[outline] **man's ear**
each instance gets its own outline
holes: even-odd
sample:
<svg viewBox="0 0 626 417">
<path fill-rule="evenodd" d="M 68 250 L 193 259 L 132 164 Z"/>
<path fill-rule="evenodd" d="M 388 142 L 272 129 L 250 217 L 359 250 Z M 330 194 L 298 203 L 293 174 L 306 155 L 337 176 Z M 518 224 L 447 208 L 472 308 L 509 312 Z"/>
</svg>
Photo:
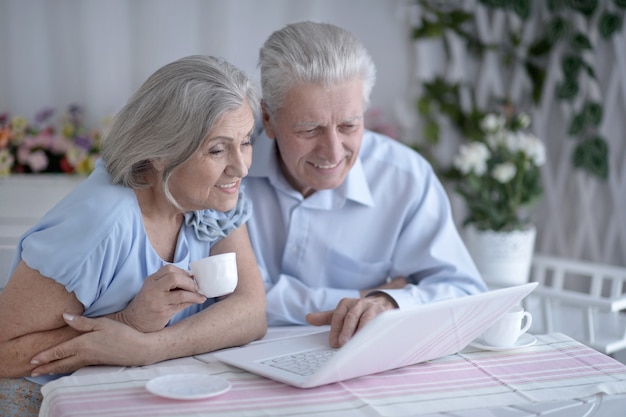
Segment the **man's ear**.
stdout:
<svg viewBox="0 0 626 417">
<path fill-rule="evenodd" d="M 264 101 L 261 102 L 262 119 L 262 123 L 265 131 L 268 138 L 273 139 L 276 137 L 273 126 L 272 116 L 270 114 Z"/>
</svg>

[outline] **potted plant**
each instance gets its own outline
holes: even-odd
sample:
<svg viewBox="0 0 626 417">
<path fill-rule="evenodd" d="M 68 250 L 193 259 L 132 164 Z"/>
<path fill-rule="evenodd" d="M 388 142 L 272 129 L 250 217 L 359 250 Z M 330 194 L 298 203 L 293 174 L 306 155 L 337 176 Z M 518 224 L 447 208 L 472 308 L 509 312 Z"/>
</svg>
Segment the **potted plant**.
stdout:
<svg viewBox="0 0 626 417">
<path fill-rule="evenodd" d="M 510 111 L 502 114 L 488 113 L 480 121 L 479 126 L 482 133 L 480 138 L 460 145 L 458 153 L 447 176 L 453 183 L 456 191 L 466 203 L 467 215 L 463 222 L 468 247 L 486 283 L 496 285 L 511 285 L 527 282 L 536 233 L 532 218 L 532 207 L 542 198 L 541 167 L 545 162 L 546 152 L 541 140 L 527 130 L 531 121 L 526 113 L 514 114 Z"/>
</svg>

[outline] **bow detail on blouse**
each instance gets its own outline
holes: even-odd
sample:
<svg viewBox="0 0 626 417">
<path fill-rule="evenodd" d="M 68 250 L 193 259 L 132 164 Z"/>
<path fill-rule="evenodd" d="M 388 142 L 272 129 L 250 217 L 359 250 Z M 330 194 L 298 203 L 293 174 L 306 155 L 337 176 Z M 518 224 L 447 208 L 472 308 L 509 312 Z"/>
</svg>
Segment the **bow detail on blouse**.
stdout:
<svg viewBox="0 0 626 417">
<path fill-rule="evenodd" d="M 213 242 L 225 237 L 244 223 L 249 219 L 252 213 L 252 204 L 240 188 L 237 204 L 235 208 L 226 212 L 222 212 L 210 209 L 206 210 L 198 210 L 185 213 L 185 225 L 193 228 L 196 236 L 198 240 Z"/>
</svg>

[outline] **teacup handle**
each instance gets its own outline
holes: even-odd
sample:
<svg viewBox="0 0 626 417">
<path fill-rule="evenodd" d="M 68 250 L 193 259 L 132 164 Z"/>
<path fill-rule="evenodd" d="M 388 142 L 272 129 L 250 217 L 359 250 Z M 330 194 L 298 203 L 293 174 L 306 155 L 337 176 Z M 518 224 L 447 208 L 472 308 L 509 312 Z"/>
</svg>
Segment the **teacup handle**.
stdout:
<svg viewBox="0 0 626 417">
<path fill-rule="evenodd" d="M 521 335 L 527 332 L 530 328 L 532 324 L 532 316 L 529 312 L 525 311 L 523 315 L 522 320 L 526 319 L 526 322 L 524 326 L 520 331 L 519 334 Z"/>
</svg>

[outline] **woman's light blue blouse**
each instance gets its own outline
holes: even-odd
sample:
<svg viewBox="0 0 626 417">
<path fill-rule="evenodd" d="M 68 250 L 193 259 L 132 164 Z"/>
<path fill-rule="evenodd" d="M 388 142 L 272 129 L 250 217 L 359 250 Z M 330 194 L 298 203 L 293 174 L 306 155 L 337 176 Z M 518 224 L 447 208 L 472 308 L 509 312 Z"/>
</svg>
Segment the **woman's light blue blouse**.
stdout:
<svg viewBox="0 0 626 417">
<path fill-rule="evenodd" d="M 85 308 L 84 315 L 90 317 L 101 316 L 123 310 L 140 290 L 145 279 L 168 263 L 160 258 L 153 248 L 145 231 L 140 209 L 134 192 L 126 187 L 112 184 L 103 164 L 99 162 L 93 173 L 22 236 L 11 268 L 11 275 L 21 259 L 30 267 L 62 284 L 69 292 L 73 292 Z M 212 245 L 245 222 L 250 215 L 251 208 L 242 188 L 236 208 L 226 213 L 209 210 L 186 213 L 184 222 L 179 232 L 173 264 L 188 271 L 189 262 L 209 255 Z M 170 325 L 211 305 L 214 300 L 208 300 L 205 304 L 192 306 L 180 312 L 170 320 Z"/>
</svg>

